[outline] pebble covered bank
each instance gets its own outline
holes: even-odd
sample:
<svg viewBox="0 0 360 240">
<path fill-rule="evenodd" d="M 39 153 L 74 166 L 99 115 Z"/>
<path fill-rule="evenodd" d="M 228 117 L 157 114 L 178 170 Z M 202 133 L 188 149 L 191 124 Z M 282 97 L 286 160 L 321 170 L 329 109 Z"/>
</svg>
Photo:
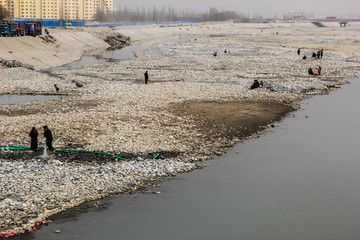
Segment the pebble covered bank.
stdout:
<svg viewBox="0 0 360 240">
<path fill-rule="evenodd" d="M 205 128 L 194 115 L 179 114 L 175 109 L 179 105 L 197 102 L 226 102 L 283 104 L 295 107 L 297 101 L 316 94 L 325 94 L 340 87 L 350 79 L 360 75 L 359 38 L 360 34 L 356 25 L 343 28 L 334 25 L 327 28 L 318 28 L 310 23 L 246 24 L 224 23 L 161 27 L 161 31 L 167 28 L 174 32 L 173 36 L 149 41 L 136 42 L 135 58 L 129 61 L 114 62 L 59 71 L 50 75 L 24 68 L 0 69 L 0 94 L 45 94 L 60 95 L 59 99 L 48 101 L 11 105 L 0 105 L 0 145 L 30 146 L 28 134 L 32 126 L 37 127 L 42 137 L 42 126 L 46 125 L 53 131 L 55 149 L 71 148 L 116 154 L 126 153 L 140 158 L 135 161 L 123 161 L 111 158 L 107 161 L 100 157 L 82 155 L 77 158 L 67 154 L 51 153 L 48 160 L 38 159 L 38 154 L 27 152 L 19 154 L 5 148 L 0 149 L 0 229 L 4 234 L 9 230 L 20 232 L 31 230 L 35 223 L 53 214 L 84 202 L 116 193 L 136 191 L 140 187 L 153 180 L 202 167 L 199 161 L 206 160 L 213 154 L 221 153 L 242 139 L 235 136 L 229 137 Z M 254 78 L 265 82 L 264 89 L 249 90 Z M 321 65 L 323 73 L 319 76 L 309 76 L 308 71 L 309 66 L 316 70 Z M 311 52 L 324 49 L 324 56 L 320 59 L 310 59 Z M 144 84 L 144 71 L 149 71 L 149 84 Z M 151 159 L 157 152 L 162 154 L 159 158 Z M 61 89 L 57 93 L 54 88 L 54 83 Z M 154 33 L 160 26 L 152 26 Z M 45 144 L 41 136 L 39 146 Z M 295 52 L 301 47 L 301 56 Z M 302 55 L 308 55 L 304 61 Z"/>
</svg>

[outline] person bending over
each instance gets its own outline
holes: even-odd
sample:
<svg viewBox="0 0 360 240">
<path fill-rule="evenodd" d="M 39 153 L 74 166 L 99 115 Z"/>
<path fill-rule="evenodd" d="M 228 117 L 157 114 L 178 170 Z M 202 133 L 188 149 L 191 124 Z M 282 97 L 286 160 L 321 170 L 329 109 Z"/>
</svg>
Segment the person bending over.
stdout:
<svg viewBox="0 0 360 240">
<path fill-rule="evenodd" d="M 44 136 L 46 139 L 46 144 L 49 150 L 52 151 L 54 150 L 52 146 L 53 137 L 52 134 L 51 130 L 46 126 L 43 127 L 44 131 Z"/>
</svg>

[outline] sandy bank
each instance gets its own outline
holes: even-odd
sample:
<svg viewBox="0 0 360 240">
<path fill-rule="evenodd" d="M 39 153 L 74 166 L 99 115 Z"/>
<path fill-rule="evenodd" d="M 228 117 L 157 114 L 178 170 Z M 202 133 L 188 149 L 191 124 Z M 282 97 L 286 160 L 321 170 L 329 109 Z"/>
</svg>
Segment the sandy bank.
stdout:
<svg viewBox="0 0 360 240">
<path fill-rule="evenodd" d="M 0 50 L 0 58 L 6 60 L 16 60 L 22 63 L 32 65 L 37 70 L 49 68 L 66 64 L 78 60 L 82 55 L 86 51 L 101 48 L 106 48 L 110 46 L 100 39 L 95 37 L 89 33 L 70 30 L 52 29 L 50 30 L 50 37 L 46 35 L 42 35 L 35 37 L 30 36 L 6 38 L 0 38 L 1 49 Z"/>
</svg>

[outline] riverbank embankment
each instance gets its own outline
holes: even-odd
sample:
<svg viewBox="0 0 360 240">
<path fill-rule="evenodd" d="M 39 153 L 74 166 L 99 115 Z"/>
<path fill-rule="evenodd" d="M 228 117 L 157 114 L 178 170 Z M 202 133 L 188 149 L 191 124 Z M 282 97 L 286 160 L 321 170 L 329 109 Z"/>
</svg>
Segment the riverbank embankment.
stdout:
<svg viewBox="0 0 360 240">
<path fill-rule="evenodd" d="M 109 161 L 99 165 L 96 160 L 82 163 L 66 156 L 52 153 L 49 161 L 40 160 L 28 153 L 16 159 L 9 159 L 5 149 L 1 151 L 0 230 L 14 229 L 19 232 L 25 230 L 38 220 L 87 200 L 102 197 L 115 192 L 125 192 L 150 180 L 197 168 L 196 161 L 208 159 L 212 154 L 220 154 L 241 140 L 277 125 L 273 120 L 279 120 L 296 107 L 297 101 L 316 94 L 326 94 L 332 89 L 341 87 L 349 78 L 359 76 L 359 33 L 356 27 L 341 28 L 337 27 L 318 28 L 310 23 L 292 24 L 239 24 L 227 23 L 179 26 L 168 35 L 164 34 L 167 27 L 153 26 L 146 28 L 146 34 L 140 28 L 118 29 L 120 33 L 138 41 L 134 60 L 114 62 L 59 71 L 55 73 L 57 77 L 23 68 L 4 69 L 0 71 L 0 94 L 51 94 L 63 96 L 57 100 L 11 105 L 1 105 L 0 110 L 0 144 L 29 145 L 28 133 L 33 125 L 40 131 L 45 124 L 53 131 L 55 148 L 60 149 L 72 147 L 85 150 L 114 153 L 125 153 L 145 157 L 156 152 L 174 154 L 167 158 L 126 162 Z M 265 83 L 263 89 L 248 89 L 256 78 Z M 316 71 L 319 66 L 323 68 L 320 76 L 308 75 L 309 66 Z M 310 57 L 312 53 L 324 48 L 324 57 L 319 59 Z M 149 41 L 142 41 L 146 35 L 156 36 L 158 31 L 165 36 Z M 149 84 L 144 84 L 144 71 L 149 71 Z M 54 83 L 61 89 L 57 92 Z M 302 55 L 308 55 L 307 59 L 302 59 Z M 40 145 L 45 144 L 40 137 Z M 300 47 L 301 55 L 296 54 Z"/>
<path fill-rule="evenodd" d="M 103 29 L 103 33 L 101 36 L 84 31 L 80 31 L 73 29 L 49 29 L 49 34 L 45 34 L 34 37 L 29 36 L 6 38 L 0 38 L 0 45 L 2 46 L 0 50 L 0 62 L 3 66 L 12 67 L 25 67 L 30 69 L 39 70 L 46 69 L 67 64 L 80 59 L 85 52 L 97 49 L 106 49 L 119 42 L 124 46 L 129 44 L 129 39 L 122 35 L 108 29 Z M 115 41 L 110 40 L 115 39 Z"/>
</svg>

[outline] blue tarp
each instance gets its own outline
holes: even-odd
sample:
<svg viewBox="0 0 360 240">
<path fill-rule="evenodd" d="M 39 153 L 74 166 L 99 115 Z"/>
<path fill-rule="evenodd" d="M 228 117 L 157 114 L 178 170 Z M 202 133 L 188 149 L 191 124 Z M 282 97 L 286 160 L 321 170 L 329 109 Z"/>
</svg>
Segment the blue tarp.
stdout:
<svg viewBox="0 0 360 240">
<path fill-rule="evenodd" d="M 16 20 L 13 22 L 18 22 L 22 24 L 23 24 L 30 21 L 37 21 L 41 22 L 43 27 L 64 27 L 66 22 L 67 23 L 72 23 L 70 24 L 74 27 L 100 27 L 121 26 L 137 26 L 156 25 L 160 25 L 181 24 L 190 24 L 192 23 L 195 24 L 199 22 L 195 21 L 174 21 L 160 22 L 140 23 L 131 23 L 111 24 L 85 24 L 85 21 L 70 21 L 50 20 Z"/>
<path fill-rule="evenodd" d="M 16 20 L 13 22 L 18 22 L 22 24 L 23 24 L 30 21 L 36 21 L 41 22 L 43 27 L 61 27 L 65 26 L 65 23 L 71 23 L 73 27 L 74 26 L 83 27 L 85 26 L 85 22 L 83 21 L 69 21 L 51 20 Z"/>
<path fill-rule="evenodd" d="M 179 24 L 195 24 L 199 22 L 195 21 L 169 21 L 167 22 L 158 22 L 140 23 L 130 23 L 112 24 L 96 24 L 90 25 L 92 24 L 86 24 L 85 27 L 102 27 L 119 26 L 138 26 L 155 25 L 162 25 Z"/>
</svg>

